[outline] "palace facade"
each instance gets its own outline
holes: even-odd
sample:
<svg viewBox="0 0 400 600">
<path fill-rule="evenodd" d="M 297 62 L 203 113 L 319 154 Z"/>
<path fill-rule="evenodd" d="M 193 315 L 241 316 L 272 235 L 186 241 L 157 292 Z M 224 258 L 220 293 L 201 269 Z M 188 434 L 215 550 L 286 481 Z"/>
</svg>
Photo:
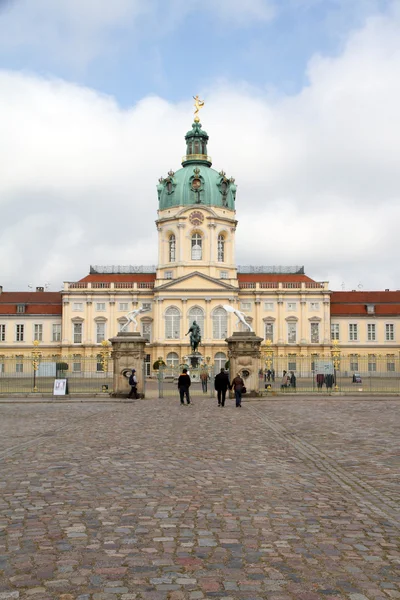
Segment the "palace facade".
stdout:
<svg viewBox="0 0 400 600">
<path fill-rule="evenodd" d="M 138 317 L 140 331 L 148 340 L 147 372 L 151 374 L 153 365 L 159 358 L 172 367 L 182 364 L 190 351 L 189 338 L 185 335 L 194 319 L 201 325 L 202 341 L 199 349 L 204 361 L 219 369 L 227 360 L 226 340 L 236 329 L 236 317 L 223 308 L 228 305 L 243 312 L 254 330 L 290 368 L 296 368 L 296 360 L 301 357 L 311 360 L 330 355 L 333 340 L 338 342 L 351 367 L 358 371 L 357 357 L 365 357 L 372 365 L 374 357 L 385 356 L 388 364 L 399 360 L 400 340 L 400 292 L 331 292 L 327 281 L 316 281 L 304 273 L 304 267 L 241 267 L 236 265 L 235 250 L 237 186 L 233 177 L 212 168 L 212 161 L 208 153 L 208 135 L 196 120 L 185 137 L 186 149 L 181 168 L 162 177 L 157 184 L 158 212 L 156 223 L 158 234 L 158 261 L 155 267 L 124 266 L 90 267 L 90 273 L 78 281 L 65 283 L 61 294 L 46 292 L 40 287 L 37 292 L 0 292 L 0 352 L 22 355 L 32 351 L 34 340 L 39 341 L 42 353 L 50 356 L 71 355 L 77 357 L 97 354 L 103 341 L 115 335 L 126 322 L 126 313 L 137 308 L 145 309 Z"/>
</svg>

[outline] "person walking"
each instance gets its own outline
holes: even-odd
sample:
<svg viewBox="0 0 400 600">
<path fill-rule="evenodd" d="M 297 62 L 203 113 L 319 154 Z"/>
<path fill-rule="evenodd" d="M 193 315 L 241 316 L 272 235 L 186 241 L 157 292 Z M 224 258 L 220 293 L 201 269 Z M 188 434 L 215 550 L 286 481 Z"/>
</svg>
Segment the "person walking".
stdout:
<svg viewBox="0 0 400 600">
<path fill-rule="evenodd" d="M 207 370 L 203 369 L 200 374 L 200 378 L 202 387 L 203 394 L 207 392 L 208 374 Z"/>
<path fill-rule="evenodd" d="M 214 387 L 217 392 L 218 402 L 218 406 L 225 407 L 225 401 L 227 389 L 230 387 L 229 380 L 228 376 L 223 368 L 221 368 L 220 373 L 217 374 L 214 381 Z"/>
<path fill-rule="evenodd" d="M 128 395 L 128 398 L 133 398 L 138 399 L 139 397 L 137 390 L 137 386 L 138 382 L 135 373 L 137 372 L 133 368 L 130 376 L 129 379 L 129 384 L 131 387 L 131 389 Z"/>
<path fill-rule="evenodd" d="M 178 387 L 180 398 L 181 405 L 184 405 L 184 398 L 186 395 L 187 405 L 191 404 L 190 403 L 190 398 L 189 389 L 191 385 L 191 380 L 186 368 L 184 368 L 181 374 L 178 379 Z"/>
<path fill-rule="evenodd" d="M 281 384 L 281 390 L 284 391 L 285 391 L 288 386 L 289 380 L 286 370 L 284 370 L 283 373 Z"/>
<path fill-rule="evenodd" d="M 290 381 L 290 385 L 295 391 L 296 389 L 296 377 L 293 370 L 292 372 L 291 370 Z"/>
<path fill-rule="evenodd" d="M 238 373 L 235 378 L 234 378 L 230 387 L 230 388 L 234 390 L 235 395 L 236 407 L 241 407 L 242 393 L 242 391 L 244 387 L 244 382 L 242 378 L 239 373 Z"/>
</svg>

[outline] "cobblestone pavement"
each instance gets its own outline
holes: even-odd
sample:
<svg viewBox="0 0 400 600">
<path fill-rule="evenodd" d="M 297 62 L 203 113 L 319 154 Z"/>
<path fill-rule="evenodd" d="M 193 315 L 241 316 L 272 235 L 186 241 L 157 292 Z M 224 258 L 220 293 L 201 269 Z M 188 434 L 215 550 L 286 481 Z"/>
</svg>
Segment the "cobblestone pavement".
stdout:
<svg viewBox="0 0 400 600">
<path fill-rule="evenodd" d="M 0 600 L 162 600 L 239 599 L 304 600 L 384 600 L 400 598 L 399 498 L 400 400 L 372 400 L 301 399 L 280 401 L 247 401 L 237 410 L 231 400 L 223 410 L 211 399 L 196 399 L 194 405 L 181 407 L 177 399 L 136 401 L 131 404 L 13 404 L 0 406 Z"/>
</svg>

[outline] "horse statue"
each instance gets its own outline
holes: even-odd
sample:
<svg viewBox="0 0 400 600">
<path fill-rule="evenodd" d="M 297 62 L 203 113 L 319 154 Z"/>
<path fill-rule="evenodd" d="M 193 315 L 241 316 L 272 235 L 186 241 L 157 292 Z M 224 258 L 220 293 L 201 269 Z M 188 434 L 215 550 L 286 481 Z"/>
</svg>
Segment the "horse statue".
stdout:
<svg viewBox="0 0 400 600">
<path fill-rule="evenodd" d="M 201 333 L 199 325 L 194 320 L 193 322 L 187 333 L 184 335 L 188 335 L 190 332 L 190 342 L 191 348 L 193 353 L 196 353 L 198 347 L 201 342 Z"/>
</svg>

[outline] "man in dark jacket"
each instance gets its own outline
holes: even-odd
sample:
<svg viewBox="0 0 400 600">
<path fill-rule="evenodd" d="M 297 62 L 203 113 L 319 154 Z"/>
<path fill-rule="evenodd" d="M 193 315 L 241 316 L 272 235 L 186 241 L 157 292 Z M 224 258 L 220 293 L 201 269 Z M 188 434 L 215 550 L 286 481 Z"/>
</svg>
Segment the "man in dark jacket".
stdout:
<svg viewBox="0 0 400 600">
<path fill-rule="evenodd" d="M 128 398 L 133 398 L 138 399 L 139 397 L 137 390 L 137 385 L 138 383 L 137 378 L 135 373 L 137 372 L 133 368 L 130 376 L 129 379 L 129 385 L 131 386 L 131 390 L 128 396 Z"/>
<path fill-rule="evenodd" d="M 179 376 L 178 381 L 178 386 L 180 397 L 180 401 L 182 406 L 184 403 L 184 396 L 186 396 L 187 403 L 189 406 L 190 402 L 189 388 L 191 384 L 191 380 L 189 375 L 187 374 L 187 370 L 188 369 L 184 368 L 181 375 Z"/>
<path fill-rule="evenodd" d="M 228 376 L 225 372 L 224 368 L 221 368 L 220 373 L 216 375 L 214 382 L 214 387 L 217 392 L 218 400 L 218 406 L 225 407 L 225 399 L 227 390 L 230 385 Z"/>
</svg>

